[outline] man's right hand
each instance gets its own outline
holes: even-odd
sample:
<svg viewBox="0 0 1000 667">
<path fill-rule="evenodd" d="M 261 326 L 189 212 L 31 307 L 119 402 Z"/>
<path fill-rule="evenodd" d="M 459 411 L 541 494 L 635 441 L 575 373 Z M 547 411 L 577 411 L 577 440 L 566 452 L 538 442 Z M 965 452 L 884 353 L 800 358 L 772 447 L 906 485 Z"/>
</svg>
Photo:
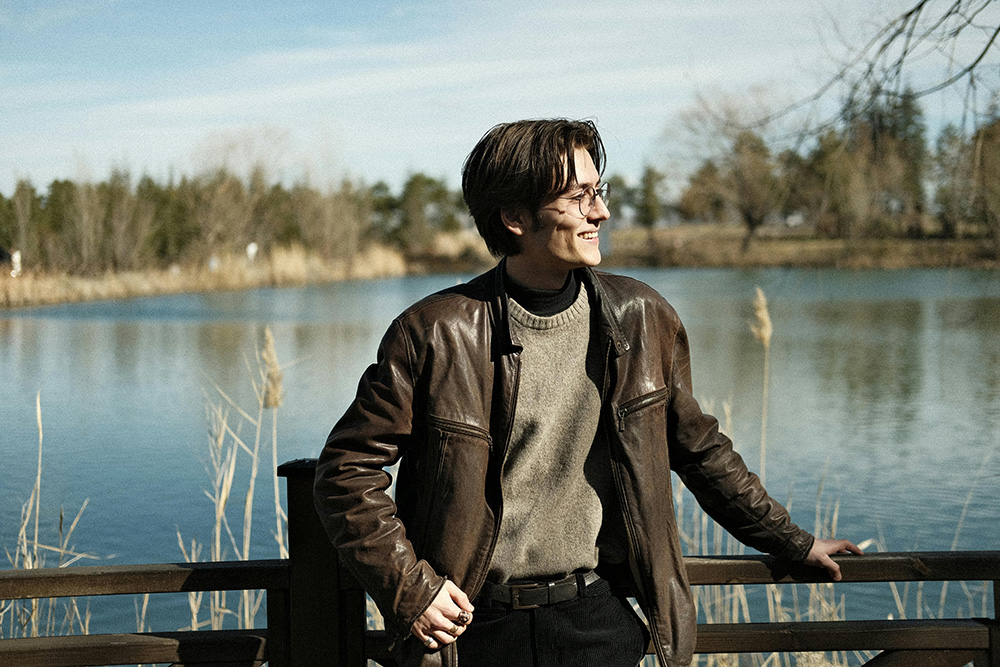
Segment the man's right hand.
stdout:
<svg viewBox="0 0 1000 667">
<path fill-rule="evenodd" d="M 450 580 L 446 580 L 445 584 L 425 612 L 412 623 L 411 632 L 430 650 L 436 650 L 455 641 L 464 631 L 471 619 L 474 608 L 465 593 Z"/>
</svg>

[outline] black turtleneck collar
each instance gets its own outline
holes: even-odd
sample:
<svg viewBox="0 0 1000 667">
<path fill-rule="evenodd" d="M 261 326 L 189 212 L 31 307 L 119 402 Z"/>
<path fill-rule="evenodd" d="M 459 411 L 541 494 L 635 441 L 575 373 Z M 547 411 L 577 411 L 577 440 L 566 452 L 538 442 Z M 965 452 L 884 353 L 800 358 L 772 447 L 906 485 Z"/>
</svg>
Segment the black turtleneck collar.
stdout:
<svg viewBox="0 0 1000 667">
<path fill-rule="evenodd" d="M 565 284 L 559 289 L 555 290 L 537 289 L 524 286 L 516 282 L 505 271 L 505 285 L 507 294 L 526 310 L 534 315 L 543 317 L 555 315 L 569 308 L 576 300 L 580 285 L 580 281 L 575 271 L 570 271 Z"/>
</svg>

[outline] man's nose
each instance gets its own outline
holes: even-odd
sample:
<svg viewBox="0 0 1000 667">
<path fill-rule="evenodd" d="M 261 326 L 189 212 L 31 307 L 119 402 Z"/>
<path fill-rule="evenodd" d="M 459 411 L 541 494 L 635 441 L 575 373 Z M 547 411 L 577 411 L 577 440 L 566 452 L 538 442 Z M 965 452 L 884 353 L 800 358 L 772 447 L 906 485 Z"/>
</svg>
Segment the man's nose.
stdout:
<svg viewBox="0 0 1000 667">
<path fill-rule="evenodd" d="M 590 213 L 587 217 L 590 221 L 598 224 L 609 219 L 611 215 L 609 209 L 604 201 L 602 197 L 595 197 Z"/>
</svg>

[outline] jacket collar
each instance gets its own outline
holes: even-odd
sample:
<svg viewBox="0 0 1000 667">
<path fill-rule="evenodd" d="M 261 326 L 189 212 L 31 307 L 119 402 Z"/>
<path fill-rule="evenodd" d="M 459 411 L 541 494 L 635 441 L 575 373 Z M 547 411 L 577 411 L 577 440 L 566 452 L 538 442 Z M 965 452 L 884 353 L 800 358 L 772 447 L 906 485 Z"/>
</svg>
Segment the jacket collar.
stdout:
<svg viewBox="0 0 1000 667">
<path fill-rule="evenodd" d="M 601 282 L 600 274 L 588 267 L 577 269 L 578 275 L 591 298 L 592 307 L 599 313 L 599 331 L 610 340 L 615 357 L 620 356 L 630 349 L 630 345 L 624 336 L 617 316 Z M 503 258 L 488 275 L 489 302 L 495 330 L 500 334 L 501 353 L 523 349 L 511 329 L 506 294 L 506 258 Z"/>
<path fill-rule="evenodd" d="M 514 351 L 520 351 L 522 347 L 511 328 L 506 293 L 506 257 L 504 257 L 488 275 L 489 300 L 494 329 L 498 334 L 499 354 L 507 354 Z"/>
<path fill-rule="evenodd" d="M 590 295 L 600 314 L 600 320 L 599 324 L 601 332 L 610 340 L 616 358 L 629 351 L 630 346 L 622 331 L 619 319 L 614 309 L 615 305 L 621 306 L 621 304 L 613 304 L 608 297 L 601 280 L 601 274 L 588 267 L 579 269 L 583 284 L 590 290 Z"/>
</svg>

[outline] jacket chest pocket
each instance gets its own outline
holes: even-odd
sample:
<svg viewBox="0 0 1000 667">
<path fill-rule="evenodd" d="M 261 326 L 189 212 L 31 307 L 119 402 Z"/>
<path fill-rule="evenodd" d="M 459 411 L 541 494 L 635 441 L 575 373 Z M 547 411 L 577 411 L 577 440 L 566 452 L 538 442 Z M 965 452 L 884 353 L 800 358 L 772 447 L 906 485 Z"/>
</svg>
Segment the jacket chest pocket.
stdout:
<svg viewBox="0 0 1000 667">
<path fill-rule="evenodd" d="M 638 479 L 651 491 L 655 486 L 659 494 L 650 497 L 670 498 L 670 467 L 668 415 L 667 407 L 671 395 L 669 389 L 664 387 L 619 404 L 614 413 L 618 430 L 611 435 L 619 444 L 623 464 L 630 470 L 629 474 Z"/>
<path fill-rule="evenodd" d="M 493 439 L 486 430 L 470 425 L 431 416 L 428 420 L 423 479 L 418 481 L 421 492 L 417 500 L 418 509 L 413 518 L 414 525 L 407 527 L 408 532 L 412 531 L 414 546 L 419 557 L 427 559 L 433 565 L 443 567 L 453 578 L 461 576 L 455 570 L 461 555 L 481 547 L 484 530 L 492 530 L 492 513 L 486 502 L 486 479 Z"/>
<path fill-rule="evenodd" d="M 616 421 L 619 432 L 625 431 L 626 426 L 642 416 L 652 416 L 656 414 L 661 414 L 670 393 L 666 386 L 620 404 L 616 411 Z"/>
</svg>

